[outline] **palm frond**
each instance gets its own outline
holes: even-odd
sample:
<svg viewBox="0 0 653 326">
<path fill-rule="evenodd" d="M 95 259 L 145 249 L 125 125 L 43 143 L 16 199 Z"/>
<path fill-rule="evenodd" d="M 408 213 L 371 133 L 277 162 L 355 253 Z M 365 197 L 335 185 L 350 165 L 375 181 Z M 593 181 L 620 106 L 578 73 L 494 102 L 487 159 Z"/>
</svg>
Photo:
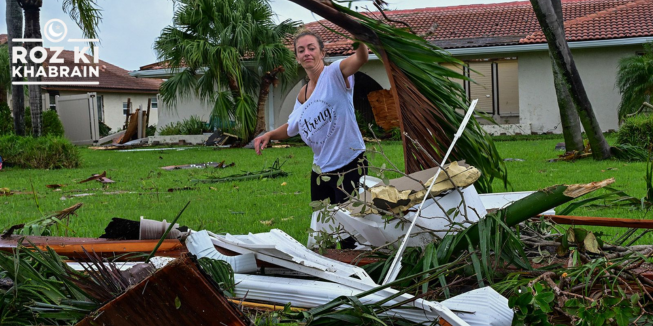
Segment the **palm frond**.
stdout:
<svg viewBox="0 0 653 326">
<path fill-rule="evenodd" d="M 616 85 L 622 96 L 618 111 L 620 120 L 623 120 L 627 115 L 635 112 L 641 106 L 643 102 L 648 101 L 650 96 L 653 92 L 653 42 L 644 44 L 644 55 L 636 55 L 622 58 L 619 62 Z"/>
<path fill-rule="evenodd" d="M 64 0 L 62 3 L 62 10 L 69 15 L 69 16 L 78 26 L 82 31 L 84 39 L 98 39 L 99 31 L 99 25 L 102 19 L 102 14 L 97 4 L 96 0 Z M 91 50 L 94 51 L 93 46 L 95 42 L 90 42 Z"/>
</svg>

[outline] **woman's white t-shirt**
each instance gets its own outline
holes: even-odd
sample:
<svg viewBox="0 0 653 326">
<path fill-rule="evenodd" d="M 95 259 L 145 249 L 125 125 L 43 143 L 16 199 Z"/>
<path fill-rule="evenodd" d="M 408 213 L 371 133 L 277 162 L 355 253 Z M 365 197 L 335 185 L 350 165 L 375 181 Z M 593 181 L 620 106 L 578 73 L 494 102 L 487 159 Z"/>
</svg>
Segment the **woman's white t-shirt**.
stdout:
<svg viewBox="0 0 653 326">
<path fill-rule="evenodd" d="M 312 148 L 314 155 L 313 163 L 320 167 L 322 172 L 331 172 L 344 166 L 352 161 L 366 149 L 355 116 L 353 102 L 353 95 L 354 79 L 353 75 L 348 77 L 350 88 L 346 86 L 345 80 L 340 69 L 341 59 L 329 65 L 325 66 L 317 82 L 315 89 L 309 99 L 302 104 L 296 99 L 294 108 L 288 119 L 288 136 L 293 136 L 300 134 L 303 141 Z"/>
</svg>

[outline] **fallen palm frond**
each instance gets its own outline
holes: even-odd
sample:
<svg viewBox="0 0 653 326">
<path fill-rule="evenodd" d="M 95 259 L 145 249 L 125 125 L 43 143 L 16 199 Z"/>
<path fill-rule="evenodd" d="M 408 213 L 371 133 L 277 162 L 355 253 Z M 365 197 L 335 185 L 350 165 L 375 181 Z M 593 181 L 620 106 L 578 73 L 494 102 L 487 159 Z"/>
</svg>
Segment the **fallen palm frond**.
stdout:
<svg viewBox="0 0 653 326">
<path fill-rule="evenodd" d="M 225 177 L 220 178 L 202 179 L 197 179 L 191 180 L 191 182 L 208 183 L 230 182 L 234 181 L 238 181 L 255 180 L 267 178 L 274 178 L 287 176 L 287 173 L 280 169 L 283 164 L 280 164 L 278 158 L 273 165 L 269 169 L 265 169 L 257 172 L 249 172 L 241 174 L 236 174 Z"/>
<path fill-rule="evenodd" d="M 410 173 L 436 166 L 453 140 L 453 136 L 463 119 L 463 115 L 456 110 L 467 108 L 467 99 L 463 88 L 450 79 L 470 80 L 469 78 L 440 65 L 444 63 L 460 66 L 464 64 L 447 52 L 405 29 L 393 27 L 390 23 L 385 23 L 331 2 L 321 1 L 292 1 L 324 17 L 349 32 L 358 40 L 366 43 L 384 63 L 392 88 L 391 90 L 399 108 L 406 172 Z M 482 128 L 476 119 L 472 119 L 452 154 L 454 160 L 464 160 L 481 170 L 482 176 L 477 185 L 480 192 L 492 192 L 492 179 L 499 178 L 507 186 L 508 182 L 506 168 L 491 138 Z M 406 138 L 412 139 L 427 150 L 423 152 L 416 144 L 406 141 Z"/>
<path fill-rule="evenodd" d="M 38 324 L 53 325 L 74 323 L 98 307 L 99 303 L 94 298 L 78 286 L 78 282 L 87 282 L 87 276 L 70 269 L 54 251 L 49 249 L 44 251 L 37 248 L 25 247 L 19 244 L 13 254 L 0 252 L 0 271 L 4 271 L 14 284 L 7 290 L 0 295 L 0 325 L 33 325 Z"/>
<path fill-rule="evenodd" d="M 3 233 L 2 238 L 6 238 L 13 234 L 45 236 L 52 235 L 51 227 L 56 225 L 61 226 L 66 229 L 66 233 L 69 230 L 67 226 L 71 214 L 76 216 L 76 212 L 84 203 L 79 203 L 65 209 L 53 213 L 46 217 L 19 225 L 11 226 L 7 231 Z"/>
</svg>

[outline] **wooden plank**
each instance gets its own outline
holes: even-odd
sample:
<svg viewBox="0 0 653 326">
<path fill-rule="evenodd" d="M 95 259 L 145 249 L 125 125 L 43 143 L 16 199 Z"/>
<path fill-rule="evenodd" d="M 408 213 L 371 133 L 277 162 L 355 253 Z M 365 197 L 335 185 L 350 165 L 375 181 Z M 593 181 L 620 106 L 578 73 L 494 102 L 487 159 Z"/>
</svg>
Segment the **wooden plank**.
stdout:
<svg viewBox="0 0 653 326">
<path fill-rule="evenodd" d="M 653 220 L 628 219 L 626 218 L 600 217 L 569 216 L 559 215 L 541 215 L 546 219 L 559 224 L 572 225 L 581 225 L 596 226 L 615 227 L 638 228 L 649 229 L 653 229 Z"/>
<path fill-rule="evenodd" d="M 252 324 L 248 317 L 232 303 L 202 275 L 195 263 L 187 255 L 166 265 L 166 266 L 102 307 L 76 325 L 82 326 L 101 325 L 120 325 L 124 326 L 137 325 L 192 325 L 197 326 L 206 325 L 244 326 Z"/>
<path fill-rule="evenodd" d="M 137 109 L 135 113 L 131 114 L 129 118 L 129 124 L 123 136 L 118 142 L 118 144 L 123 144 L 129 141 L 136 135 L 138 127 L 138 120 L 139 110 Z"/>
<path fill-rule="evenodd" d="M 149 119 L 151 110 L 152 100 L 151 98 L 148 98 L 147 111 L 146 110 L 145 125 L 145 130 L 141 138 L 143 138 L 147 137 L 147 129 L 149 125 Z"/>
<path fill-rule="evenodd" d="M 49 247 L 60 255 L 65 256 L 71 259 L 76 258 L 85 260 L 87 257 L 83 251 L 82 247 L 89 252 L 94 252 L 103 257 L 112 257 L 127 253 L 144 253 L 149 254 L 155 247 L 159 240 L 119 240 L 87 238 L 50 237 L 26 236 L 23 245 L 29 246 L 29 241 L 41 249 Z M 156 256 L 178 257 L 187 251 L 185 247 L 179 240 L 173 239 L 165 239 L 157 251 Z M 0 239 L 0 251 L 12 252 L 16 247 L 21 236 L 14 235 L 5 239 Z"/>
</svg>

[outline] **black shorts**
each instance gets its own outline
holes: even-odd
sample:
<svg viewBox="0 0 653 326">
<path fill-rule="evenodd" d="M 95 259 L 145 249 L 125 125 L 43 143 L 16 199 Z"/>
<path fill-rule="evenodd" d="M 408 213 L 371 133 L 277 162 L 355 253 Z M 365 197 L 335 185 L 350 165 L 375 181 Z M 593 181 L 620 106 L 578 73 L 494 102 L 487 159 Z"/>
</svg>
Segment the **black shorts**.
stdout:
<svg viewBox="0 0 653 326">
<path fill-rule="evenodd" d="M 327 173 L 330 178 L 330 181 L 320 180 L 319 186 L 316 181 L 319 176 L 320 175 L 312 170 L 310 184 L 311 182 L 311 201 L 320 201 L 329 198 L 331 204 L 338 204 L 346 202 L 348 199 L 348 195 L 352 193 L 359 183 L 360 177 L 368 174 L 368 162 L 365 155 L 365 151 L 349 163 L 341 168 Z M 337 183 L 338 183 L 339 176 L 333 174 L 335 173 L 344 174 L 344 179 L 340 187 L 343 189 L 338 189 Z M 361 171 L 363 173 L 359 173 L 359 166 L 362 166 Z M 361 158 L 364 161 L 360 162 Z"/>
</svg>

